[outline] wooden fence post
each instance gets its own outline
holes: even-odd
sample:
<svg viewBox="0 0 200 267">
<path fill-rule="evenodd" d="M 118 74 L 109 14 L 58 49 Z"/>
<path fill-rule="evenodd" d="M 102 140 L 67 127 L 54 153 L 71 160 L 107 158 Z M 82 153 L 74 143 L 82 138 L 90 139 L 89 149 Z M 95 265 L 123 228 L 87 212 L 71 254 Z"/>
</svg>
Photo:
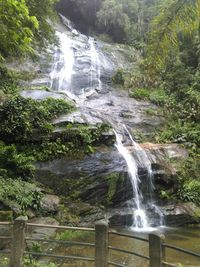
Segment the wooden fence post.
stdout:
<svg viewBox="0 0 200 267">
<path fill-rule="evenodd" d="M 11 253 L 9 267 L 22 267 L 23 265 L 23 258 L 25 242 L 25 232 L 27 220 L 27 217 L 21 216 L 14 221 L 13 230 L 13 236 L 11 248 Z"/>
<path fill-rule="evenodd" d="M 150 265 L 148 266 L 153 267 L 162 267 L 163 255 L 164 257 L 163 252 L 162 244 L 164 240 L 164 236 L 158 233 L 153 233 L 149 234 L 149 249 Z"/>
<path fill-rule="evenodd" d="M 101 221 L 95 224 L 95 267 L 108 267 L 108 224 L 105 222 Z"/>
</svg>

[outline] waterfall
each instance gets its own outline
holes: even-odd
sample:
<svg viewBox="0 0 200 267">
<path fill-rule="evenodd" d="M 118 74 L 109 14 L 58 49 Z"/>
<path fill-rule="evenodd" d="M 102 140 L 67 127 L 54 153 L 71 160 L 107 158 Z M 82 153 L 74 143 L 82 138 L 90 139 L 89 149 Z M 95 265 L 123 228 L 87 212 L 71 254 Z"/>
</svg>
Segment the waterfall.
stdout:
<svg viewBox="0 0 200 267">
<path fill-rule="evenodd" d="M 88 42 L 90 47 L 91 57 L 91 72 L 90 83 L 92 88 L 94 85 L 94 81 L 97 80 L 97 88 L 95 88 L 99 91 L 101 91 L 101 87 L 102 85 L 100 77 L 101 77 L 101 73 L 100 64 L 99 55 L 95 46 L 95 39 L 90 37 Z"/>
<path fill-rule="evenodd" d="M 54 55 L 54 62 L 52 70 L 50 74 L 50 89 L 56 90 L 59 91 L 69 92 L 70 90 L 71 78 L 73 72 L 74 58 L 74 53 L 72 47 L 71 39 L 64 33 L 56 32 L 56 34 L 59 40 L 60 44 L 60 45 L 57 49 Z"/>
<path fill-rule="evenodd" d="M 125 129 L 132 143 L 132 147 L 134 148 L 133 156 L 130 151 L 122 144 L 122 137 L 114 130 L 116 137 L 116 146 L 120 154 L 122 155 L 126 162 L 130 179 L 132 186 L 134 195 L 131 202 L 131 207 L 133 211 L 133 223 L 132 227 L 136 230 L 147 230 L 151 229 L 150 224 L 144 203 L 143 202 L 143 197 L 139 187 L 141 183 L 138 174 L 138 167 L 142 167 L 147 169 L 148 174 L 149 192 L 150 197 L 148 200 L 148 205 L 151 209 L 159 218 L 159 226 L 162 226 L 164 221 L 163 215 L 160 209 L 153 203 L 153 199 L 152 195 L 153 193 L 154 187 L 152 179 L 152 175 L 151 162 L 145 150 L 141 148 L 139 144 L 136 143 L 127 128 L 124 126 Z"/>
<path fill-rule="evenodd" d="M 159 208 L 155 204 L 153 192 L 154 188 L 152 168 L 152 157 L 138 144 L 134 140 L 127 127 L 122 124 L 127 121 L 122 121 L 123 117 L 118 114 L 116 106 L 122 103 L 118 101 L 119 97 L 118 94 L 114 94 L 114 104 L 110 98 L 112 92 L 104 90 L 106 88 L 105 79 L 112 69 L 112 65 L 105 55 L 98 48 L 95 39 L 78 33 L 78 35 L 73 33 L 75 30 L 68 20 L 64 21 L 69 30 L 66 33 L 56 32 L 60 42 L 60 46 L 55 51 L 54 58 L 54 62 L 50 76 L 50 89 L 67 94 L 72 99 L 76 101 L 81 111 L 80 116 L 82 122 L 86 119 L 87 123 L 91 121 L 91 117 L 96 118 L 91 122 L 95 121 L 106 122 L 115 128 L 116 142 L 115 146 L 126 162 L 133 191 L 133 196 L 129 203 L 129 207 L 133 215 L 133 226 L 134 230 L 149 230 L 152 223 L 151 219 L 155 216 L 158 222 L 157 225 L 163 225 L 163 215 Z M 121 133 L 131 141 L 132 152 L 123 145 Z M 139 175 L 141 168 L 144 172 L 145 176 L 145 184 L 141 183 Z M 121 109 L 126 109 L 126 104 L 129 111 L 129 99 Z M 147 193 L 143 197 L 144 186 Z M 123 127 L 116 128 L 117 123 Z M 104 77 L 103 81 L 101 81 L 101 77 Z"/>
<path fill-rule="evenodd" d="M 148 185 L 150 198 L 149 200 L 152 204 L 152 193 L 155 188 L 153 182 L 152 169 L 151 164 L 152 166 L 151 161 L 146 152 L 139 144 L 135 142 L 132 136 L 125 125 L 123 125 L 124 128 L 126 132 L 127 132 L 130 139 L 132 143 L 132 145 L 135 149 L 136 152 L 135 155 L 137 158 L 137 162 L 139 166 L 147 169 L 148 175 Z"/>
<path fill-rule="evenodd" d="M 123 146 L 120 135 L 115 131 L 114 130 L 116 137 L 116 146 L 119 152 L 124 158 L 127 164 L 130 178 L 133 189 L 134 194 L 134 198 L 132 199 L 133 205 L 133 211 L 134 221 L 134 225 L 136 229 L 147 228 L 148 226 L 147 216 L 145 212 L 146 211 L 141 208 L 141 200 L 142 196 L 139 187 L 140 180 L 138 176 L 138 171 L 137 164 L 134 158 L 125 146 Z"/>
</svg>

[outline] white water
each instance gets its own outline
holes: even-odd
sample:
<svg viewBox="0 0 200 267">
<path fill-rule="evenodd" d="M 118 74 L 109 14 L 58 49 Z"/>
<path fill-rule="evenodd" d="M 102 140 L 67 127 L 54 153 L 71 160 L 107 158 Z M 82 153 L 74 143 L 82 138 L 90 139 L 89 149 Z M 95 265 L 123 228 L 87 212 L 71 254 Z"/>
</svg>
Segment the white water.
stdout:
<svg viewBox="0 0 200 267">
<path fill-rule="evenodd" d="M 154 229 L 150 226 L 144 205 L 142 204 L 143 200 L 142 194 L 139 188 L 141 182 L 138 175 L 138 167 L 142 167 L 147 169 L 148 173 L 149 193 L 150 197 L 147 204 L 159 218 L 159 226 L 162 226 L 164 222 L 164 217 L 160 209 L 153 203 L 153 199 L 152 195 L 154 188 L 152 179 L 152 175 L 151 162 L 146 152 L 142 147 L 134 141 L 128 129 L 124 126 L 125 129 L 132 143 L 132 147 L 134 148 L 133 156 L 130 151 L 122 144 L 122 139 L 120 135 L 115 131 L 116 139 L 116 146 L 119 152 L 125 160 L 127 164 L 129 175 L 131 182 L 133 190 L 134 197 L 132 198 L 132 202 L 131 207 L 133 210 L 133 222 L 132 229 L 141 231 L 150 231 Z"/>
<path fill-rule="evenodd" d="M 123 125 L 125 130 L 126 130 L 134 148 L 135 148 L 136 153 L 135 154 L 137 158 L 137 164 L 141 167 L 146 168 L 148 173 L 149 188 L 150 194 L 152 193 L 155 188 L 152 179 L 152 173 L 151 160 L 148 156 L 146 152 L 139 144 L 135 142 L 132 136 L 125 125 Z M 151 202 L 152 200 L 152 195 L 150 200 Z"/>
<path fill-rule="evenodd" d="M 134 225 L 135 229 L 147 228 L 148 227 L 148 223 L 147 218 L 145 211 L 141 207 L 141 198 L 142 198 L 141 194 L 139 190 L 139 185 L 140 181 L 138 175 L 138 171 L 137 164 L 134 158 L 125 146 L 123 146 L 120 135 L 115 131 L 114 130 L 116 137 L 116 146 L 119 152 L 124 158 L 127 164 L 130 178 L 131 180 L 132 185 L 134 194 L 133 203 L 135 207 L 133 209 Z"/>
<path fill-rule="evenodd" d="M 101 74 L 100 63 L 99 56 L 98 52 L 96 48 L 96 44 L 94 38 L 92 38 L 90 37 L 88 42 L 90 46 L 91 60 L 91 71 L 90 84 L 92 88 L 94 86 L 93 82 L 95 81 L 93 80 L 97 80 L 97 88 L 100 92 L 102 86 L 101 79 L 100 80 Z"/>
<path fill-rule="evenodd" d="M 139 166 L 146 167 L 148 173 L 148 177 L 149 195 L 149 200 L 148 204 L 154 211 L 154 213 L 158 215 L 160 222 L 159 221 L 159 226 L 163 226 L 164 224 L 164 216 L 159 207 L 154 204 L 153 201 L 153 192 L 155 188 L 154 186 L 153 179 L 153 174 L 151 164 L 151 160 L 148 156 L 146 152 L 139 144 L 134 141 L 130 133 L 126 127 L 125 126 L 126 131 L 127 131 L 132 142 L 133 146 L 136 150 L 136 154 L 139 160 Z"/>
<path fill-rule="evenodd" d="M 127 164 L 130 178 L 133 189 L 134 195 L 131 201 L 131 207 L 133 211 L 134 230 L 145 231 L 150 229 L 149 226 L 148 217 L 145 210 L 143 202 L 143 197 L 140 191 L 139 186 L 141 182 L 138 176 L 138 167 L 146 168 L 148 172 L 149 190 L 151 193 L 154 188 L 152 180 L 152 176 L 151 161 L 144 149 L 141 148 L 133 139 L 128 129 L 124 126 L 125 129 L 132 143 L 132 146 L 135 150 L 134 157 L 125 146 L 124 148 L 120 135 L 116 132 L 116 146 L 119 152 L 124 158 Z M 50 76 L 51 81 L 50 86 L 51 89 L 66 93 L 71 98 L 80 103 L 84 104 L 84 100 L 91 91 L 85 91 L 83 87 L 81 90 L 81 95 L 78 96 L 74 94 L 71 88 L 71 83 L 75 58 L 72 39 L 64 33 L 57 32 L 57 35 L 60 41 L 60 46 L 55 53 L 54 64 Z M 90 71 L 88 85 L 90 87 L 94 90 L 101 91 L 102 86 L 101 77 L 101 68 L 100 55 L 96 45 L 95 39 L 90 37 L 89 39 L 85 38 L 87 44 L 84 48 L 90 59 Z M 148 204 L 159 216 L 161 225 L 162 225 L 163 217 L 159 209 L 153 202 L 151 196 Z M 103 111 L 99 116 L 103 118 Z"/>
<path fill-rule="evenodd" d="M 50 89 L 58 90 L 59 91 L 70 92 L 71 78 L 73 72 L 74 58 L 74 52 L 73 52 L 71 39 L 64 33 L 56 32 L 56 34 L 58 37 L 60 42 L 60 46 L 57 50 L 54 57 L 54 62 L 52 70 L 50 74 Z"/>
</svg>

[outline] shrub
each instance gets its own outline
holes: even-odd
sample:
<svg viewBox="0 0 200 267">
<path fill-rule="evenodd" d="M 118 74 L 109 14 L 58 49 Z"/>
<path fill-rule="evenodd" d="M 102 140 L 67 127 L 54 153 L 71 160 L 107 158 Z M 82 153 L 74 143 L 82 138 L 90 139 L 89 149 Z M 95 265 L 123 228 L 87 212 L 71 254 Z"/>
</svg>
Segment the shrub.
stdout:
<svg viewBox="0 0 200 267">
<path fill-rule="evenodd" d="M 121 85 L 123 86 L 125 82 L 124 71 L 122 69 L 118 69 L 114 76 L 112 77 L 112 81 L 114 84 Z"/>
<path fill-rule="evenodd" d="M 19 87 L 18 80 L 15 75 L 11 71 L 7 70 L 7 68 L 1 65 L 0 66 L 0 91 L 1 91 L 5 94 L 14 94 L 18 92 L 19 91 Z"/>
<path fill-rule="evenodd" d="M 30 99 L 25 99 L 20 96 L 16 96 L 4 102 L 0 107 L 0 118 L 1 124 L 0 135 L 1 139 L 7 142 L 23 142 L 30 141 L 35 132 L 33 132 L 37 129 L 36 135 L 46 135 L 52 131 L 52 125 L 48 122 L 54 118 L 58 115 L 62 113 L 66 113 L 70 112 L 73 108 L 72 104 L 60 99 L 51 99 L 51 98 L 41 101 L 37 101 Z"/>
<path fill-rule="evenodd" d="M 28 156 L 23 153 L 19 153 L 16 148 L 15 145 L 6 146 L 2 143 L 0 141 L 0 175 L 1 175 L 13 178 L 19 177 L 23 179 L 24 180 L 28 180 L 32 178 L 35 169 L 33 164 L 34 162 L 34 158 L 30 156 Z"/>
<path fill-rule="evenodd" d="M 31 208 L 36 210 L 39 209 L 40 205 L 40 201 L 42 196 L 42 194 L 35 184 L 30 184 L 32 183 L 25 182 L 20 179 L 12 180 L 14 179 L 6 178 L 6 179 L 1 176 L 0 177 L 0 201 L 12 208 L 13 207 L 17 207 L 21 210 L 22 214 L 27 208 Z"/>
<path fill-rule="evenodd" d="M 132 92 L 131 90 L 130 97 L 135 98 L 141 100 L 149 100 L 151 92 L 149 89 L 143 88 L 138 88 L 134 89 Z"/>
<path fill-rule="evenodd" d="M 160 105 L 164 105 L 167 99 L 167 96 L 164 90 L 160 89 L 156 89 L 158 90 L 153 90 L 155 91 L 151 92 L 149 98 L 152 103 L 156 104 L 162 106 Z"/>
<path fill-rule="evenodd" d="M 89 232 L 78 231 L 68 230 L 69 231 L 64 231 L 60 233 L 57 233 L 56 238 L 58 240 L 64 241 L 75 240 L 79 239 L 79 240 L 87 238 L 93 235 Z"/>
<path fill-rule="evenodd" d="M 193 202 L 199 205 L 200 205 L 200 193 L 199 195 L 200 189 L 200 181 L 194 180 L 193 179 L 186 181 L 183 185 L 183 186 L 179 191 L 179 195 L 182 200 L 189 201 Z"/>
</svg>

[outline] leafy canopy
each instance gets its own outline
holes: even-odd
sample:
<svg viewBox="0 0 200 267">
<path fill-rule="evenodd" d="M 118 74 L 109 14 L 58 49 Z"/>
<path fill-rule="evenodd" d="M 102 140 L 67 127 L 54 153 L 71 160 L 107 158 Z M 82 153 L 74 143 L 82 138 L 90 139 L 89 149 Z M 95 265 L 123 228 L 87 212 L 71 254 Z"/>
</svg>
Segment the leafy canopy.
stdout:
<svg viewBox="0 0 200 267">
<path fill-rule="evenodd" d="M 155 72 L 159 72 L 165 67 L 167 62 L 172 55 L 176 56 L 179 49 L 180 43 L 180 36 L 190 36 L 199 35 L 199 28 L 200 6 L 200 0 L 176 0 L 174 1 L 170 0 L 167 7 L 163 8 L 159 15 L 155 18 L 152 24 L 152 29 L 149 42 L 147 54 L 148 54 L 148 58 L 149 70 Z"/>
<path fill-rule="evenodd" d="M 104 29 L 104 32 L 109 34 L 112 35 L 114 40 L 117 41 L 122 41 L 126 36 L 130 28 L 130 20 L 128 16 L 124 11 L 123 9 L 123 5 L 116 0 L 105 0 L 102 5 L 102 6 L 101 10 L 97 13 L 98 23 L 99 21 L 99 27 Z"/>
<path fill-rule="evenodd" d="M 0 31 L 0 59 L 3 59 L 3 57 L 12 55 L 17 56 L 28 52 L 32 52 L 32 49 L 30 45 L 33 39 L 35 30 L 37 30 L 39 26 L 38 21 L 35 16 L 30 16 L 28 7 L 26 5 L 25 0 L 2 0 L 0 4 L 0 26 L 1 24 Z"/>
<path fill-rule="evenodd" d="M 35 38 L 37 42 L 41 45 L 45 47 L 49 42 L 51 43 L 55 41 L 54 29 L 53 28 L 51 24 L 52 19 L 55 18 L 54 6 L 57 1 L 58 3 L 58 0 L 25 0 L 31 16 L 35 16 L 37 19 L 39 23 L 39 27 L 38 27 L 36 32 L 35 33 Z"/>
</svg>

